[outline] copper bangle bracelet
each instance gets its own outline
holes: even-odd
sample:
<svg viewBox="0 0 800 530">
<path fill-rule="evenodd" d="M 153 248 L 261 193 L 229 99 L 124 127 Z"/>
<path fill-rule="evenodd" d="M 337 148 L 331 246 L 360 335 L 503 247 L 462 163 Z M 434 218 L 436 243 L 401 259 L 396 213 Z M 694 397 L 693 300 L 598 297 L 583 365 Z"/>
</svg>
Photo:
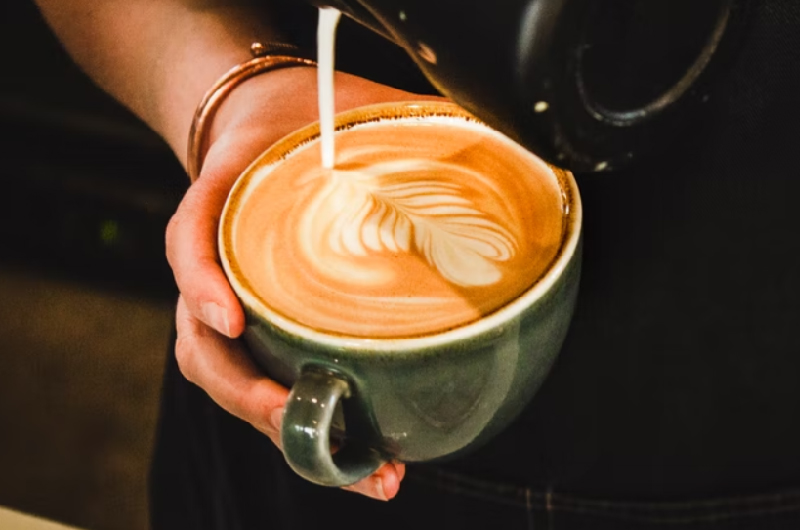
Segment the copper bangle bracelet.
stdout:
<svg viewBox="0 0 800 530">
<path fill-rule="evenodd" d="M 208 128 L 219 106 L 235 87 L 244 81 L 258 74 L 281 68 L 293 66 L 316 66 L 315 61 L 289 54 L 300 50 L 292 45 L 255 43 L 250 46 L 253 58 L 231 69 L 216 82 L 203 97 L 195 112 L 189 135 L 187 159 L 187 171 L 191 182 L 197 181 L 207 149 L 206 145 Z"/>
</svg>

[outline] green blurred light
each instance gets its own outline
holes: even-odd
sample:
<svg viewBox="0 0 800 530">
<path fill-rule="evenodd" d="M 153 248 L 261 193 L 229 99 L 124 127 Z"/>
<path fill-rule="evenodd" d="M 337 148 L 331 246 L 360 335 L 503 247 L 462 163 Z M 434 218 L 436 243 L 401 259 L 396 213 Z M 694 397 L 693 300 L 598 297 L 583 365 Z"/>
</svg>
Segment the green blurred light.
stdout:
<svg viewBox="0 0 800 530">
<path fill-rule="evenodd" d="M 115 220 L 104 220 L 100 226 L 100 238 L 103 243 L 110 246 L 115 244 L 119 240 L 120 230 L 119 223 Z"/>
</svg>

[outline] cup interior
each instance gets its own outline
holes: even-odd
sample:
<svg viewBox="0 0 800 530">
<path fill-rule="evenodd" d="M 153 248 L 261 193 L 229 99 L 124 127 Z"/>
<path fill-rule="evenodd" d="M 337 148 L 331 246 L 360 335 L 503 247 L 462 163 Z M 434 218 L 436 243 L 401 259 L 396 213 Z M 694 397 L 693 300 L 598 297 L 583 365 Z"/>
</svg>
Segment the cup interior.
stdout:
<svg viewBox="0 0 800 530">
<path fill-rule="evenodd" d="M 428 335 L 403 338 L 377 338 L 349 337 L 317 330 L 290 319 L 270 308 L 259 296 L 247 280 L 232 252 L 237 210 L 252 189 L 275 167 L 307 144 L 320 140 L 319 124 L 315 123 L 288 135 L 269 148 L 244 171 L 232 188 L 222 214 L 219 227 L 219 249 L 221 261 L 232 287 L 242 303 L 250 313 L 286 334 L 327 347 L 352 351 L 390 352 L 395 353 L 422 351 L 443 343 L 460 341 L 484 334 L 513 319 L 548 292 L 576 254 L 581 230 L 582 212 L 577 185 L 571 173 L 548 164 L 489 127 L 455 104 L 440 102 L 403 102 L 367 106 L 339 114 L 335 120 L 335 129 L 339 131 L 390 120 L 423 120 L 434 123 L 438 121 L 453 123 L 454 119 L 468 126 L 477 128 L 484 134 L 498 135 L 505 142 L 514 143 L 525 163 L 542 166 L 557 180 L 562 195 L 563 229 L 560 247 L 545 273 L 523 293 L 492 313 L 470 323 Z"/>
</svg>

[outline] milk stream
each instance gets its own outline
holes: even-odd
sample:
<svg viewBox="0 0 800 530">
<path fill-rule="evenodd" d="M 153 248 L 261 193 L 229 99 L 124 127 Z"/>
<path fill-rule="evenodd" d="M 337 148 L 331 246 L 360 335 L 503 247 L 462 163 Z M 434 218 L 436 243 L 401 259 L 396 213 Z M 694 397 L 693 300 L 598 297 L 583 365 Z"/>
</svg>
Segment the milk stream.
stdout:
<svg viewBox="0 0 800 530">
<path fill-rule="evenodd" d="M 318 92 L 318 104 L 320 128 L 322 166 L 327 169 L 333 169 L 335 158 L 334 133 L 334 79 L 335 33 L 341 13 L 335 8 L 320 8 L 317 33 L 317 42 L 318 68 L 317 72 Z"/>
</svg>

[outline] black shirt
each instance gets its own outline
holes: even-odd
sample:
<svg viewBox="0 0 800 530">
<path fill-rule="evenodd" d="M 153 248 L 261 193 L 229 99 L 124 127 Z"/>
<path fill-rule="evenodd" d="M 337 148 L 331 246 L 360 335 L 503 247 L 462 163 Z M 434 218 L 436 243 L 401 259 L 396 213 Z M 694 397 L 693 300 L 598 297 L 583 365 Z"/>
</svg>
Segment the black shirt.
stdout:
<svg viewBox="0 0 800 530">
<path fill-rule="evenodd" d="M 576 175 L 584 203 L 585 246 L 582 285 L 575 317 L 557 365 L 524 415 L 510 430 L 473 456 L 450 465 L 482 474 L 572 492 L 631 498 L 709 496 L 769 490 L 800 483 L 800 166 L 800 3 L 792 0 L 753 3 L 752 20 L 740 52 L 682 138 L 653 158 L 616 173 Z"/>
</svg>

